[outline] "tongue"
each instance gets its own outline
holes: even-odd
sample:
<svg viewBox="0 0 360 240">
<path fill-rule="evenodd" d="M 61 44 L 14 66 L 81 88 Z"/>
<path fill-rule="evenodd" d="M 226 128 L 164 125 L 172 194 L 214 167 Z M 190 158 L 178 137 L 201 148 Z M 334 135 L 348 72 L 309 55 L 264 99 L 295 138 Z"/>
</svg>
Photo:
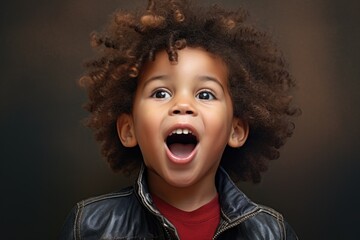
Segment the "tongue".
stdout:
<svg viewBox="0 0 360 240">
<path fill-rule="evenodd" d="M 175 155 L 178 157 L 184 158 L 190 155 L 193 150 L 195 146 L 194 144 L 186 144 L 174 143 L 169 146 L 170 151 Z"/>
</svg>

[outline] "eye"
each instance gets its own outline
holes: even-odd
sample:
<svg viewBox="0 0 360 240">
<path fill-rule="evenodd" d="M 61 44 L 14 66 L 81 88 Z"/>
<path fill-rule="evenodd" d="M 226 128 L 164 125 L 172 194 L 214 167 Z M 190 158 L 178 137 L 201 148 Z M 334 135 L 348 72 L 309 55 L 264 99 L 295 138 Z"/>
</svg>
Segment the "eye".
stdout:
<svg viewBox="0 0 360 240">
<path fill-rule="evenodd" d="M 204 90 L 200 92 L 196 95 L 196 99 L 197 98 L 201 100 L 212 100 L 216 99 L 216 98 L 212 92 L 207 90 Z"/>
<path fill-rule="evenodd" d="M 171 94 L 167 91 L 163 89 L 159 89 L 159 90 L 154 91 L 152 95 L 150 96 L 153 98 L 163 99 L 170 98 L 171 96 Z"/>
</svg>

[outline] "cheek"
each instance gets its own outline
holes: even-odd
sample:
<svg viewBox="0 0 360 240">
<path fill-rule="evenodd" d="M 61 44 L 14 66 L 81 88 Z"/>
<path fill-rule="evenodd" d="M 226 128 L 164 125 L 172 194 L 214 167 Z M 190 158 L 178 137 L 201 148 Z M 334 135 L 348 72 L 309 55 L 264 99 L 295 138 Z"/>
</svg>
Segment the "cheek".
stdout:
<svg viewBox="0 0 360 240">
<path fill-rule="evenodd" d="M 213 134 L 219 134 L 219 136 L 224 136 L 228 134 L 230 132 L 231 128 L 233 115 L 232 114 L 232 109 L 228 109 L 227 105 L 223 105 L 216 110 L 218 111 L 204 111 L 204 118 L 206 122 L 207 127 L 206 125 L 207 130 L 213 132 Z"/>
<path fill-rule="evenodd" d="M 157 112 L 152 110 L 154 108 L 148 108 L 150 107 L 144 104 L 143 104 L 134 109 L 133 115 L 134 117 L 134 122 L 135 134 L 137 138 L 139 145 L 141 145 L 143 141 L 144 143 L 149 142 L 153 138 L 158 135 L 155 134 L 160 132 L 159 131 L 159 125 L 161 121 L 160 116 Z"/>
</svg>

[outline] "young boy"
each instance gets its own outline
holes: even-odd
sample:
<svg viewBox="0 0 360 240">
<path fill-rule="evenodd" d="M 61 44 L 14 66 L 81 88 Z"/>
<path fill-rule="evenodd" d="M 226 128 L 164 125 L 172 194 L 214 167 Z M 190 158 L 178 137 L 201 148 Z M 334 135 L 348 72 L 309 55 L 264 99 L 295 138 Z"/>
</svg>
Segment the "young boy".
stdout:
<svg viewBox="0 0 360 240">
<path fill-rule="evenodd" d="M 89 126 L 95 130 L 97 138 L 102 144 L 102 151 L 113 169 L 128 172 L 139 169 L 139 175 L 135 185 L 115 193 L 89 199 L 78 203 L 68 217 L 60 239 L 267 239 L 297 239 L 296 235 L 280 214 L 269 208 L 253 203 L 235 185 L 227 173 L 237 180 L 260 182 L 260 172 L 266 170 L 268 161 L 279 157 L 279 149 L 293 132 L 293 123 L 288 119 L 298 111 L 292 108 L 290 91 L 295 84 L 285 68 L 285 63 L 268 36 L 245 22 L 247 14 L 243 10 L 227 11 L 215 6 L 205 10 L 192 5 L 189 1 L 158 0 L 149 2 L 146 12 L 132 12 L 119 11 L 115 13 L 107 29 L 101 34 L 92 34 L 92 45 L 100 50 L 101 57 L 89 64 L 89 72 L 80 82 L 88 89 L 90 101 L 87 106 L 90 113 Z"/>
</svg>

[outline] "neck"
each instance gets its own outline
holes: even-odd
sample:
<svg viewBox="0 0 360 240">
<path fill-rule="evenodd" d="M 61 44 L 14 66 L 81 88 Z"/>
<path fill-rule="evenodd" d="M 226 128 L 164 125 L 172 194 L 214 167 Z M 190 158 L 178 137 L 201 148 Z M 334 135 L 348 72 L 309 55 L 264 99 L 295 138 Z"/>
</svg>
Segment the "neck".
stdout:
<svg viewBox="0 0 360 240">
<path fill-rule="evenodd" d="M 173 186 L 164 181 L 160 176 L 156 174 L 151 171 L 148 171 L 148 181 L 150 192 L 163 200 L 169 204 L 181 210 L 189 212 L 195 210 L 209 202 L 216 196 L 217 192 L 215 184 L 215 174 L 199 181 L 194 184 L 190 186 L 183 187 L 179 187 Z"/>
</svg>

